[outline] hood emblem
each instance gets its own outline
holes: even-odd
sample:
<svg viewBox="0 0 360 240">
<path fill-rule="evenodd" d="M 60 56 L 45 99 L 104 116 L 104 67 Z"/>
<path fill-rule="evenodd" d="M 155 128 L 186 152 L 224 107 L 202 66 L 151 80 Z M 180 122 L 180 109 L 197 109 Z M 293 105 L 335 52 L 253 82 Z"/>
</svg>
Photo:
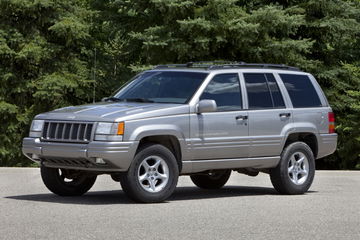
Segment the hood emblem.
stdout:
<svg viewBox="0 0 360 240">
<path fill-rule="evenodd" d="M 76 117 L 74 116 L 67 116 L 66 118 L 70 119 L 74 119 Z"/>
</svg>

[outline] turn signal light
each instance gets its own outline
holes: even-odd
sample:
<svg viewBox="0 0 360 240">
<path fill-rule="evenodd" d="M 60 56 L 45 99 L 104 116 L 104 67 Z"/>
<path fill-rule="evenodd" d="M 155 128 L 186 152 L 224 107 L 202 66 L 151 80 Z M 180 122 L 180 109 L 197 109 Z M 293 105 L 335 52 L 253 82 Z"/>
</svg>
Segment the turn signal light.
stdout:
<svg viewBox="0 0 360 240">
<path fill-rule="evenodd" d="M 119 122 L 121 123 L 118 123 L 117 135 L 123 135 L 124 133 L 124 122 Z"/>
</svg>

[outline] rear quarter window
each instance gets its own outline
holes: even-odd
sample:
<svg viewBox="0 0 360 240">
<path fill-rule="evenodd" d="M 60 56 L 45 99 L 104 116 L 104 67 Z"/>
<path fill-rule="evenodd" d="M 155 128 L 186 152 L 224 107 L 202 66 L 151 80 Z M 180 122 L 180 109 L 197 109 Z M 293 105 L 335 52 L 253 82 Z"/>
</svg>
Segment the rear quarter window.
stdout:
<svg viewBox="0 0 360 240">
<path fill-rule="evenodd" d="M 294 108 L 299 108 L 318 107 L 322 106 L 320 99 L 310 79 L 307 75 L 289 74 L 279 74 L 288 92 L 292 102 Z"/>
</svg>

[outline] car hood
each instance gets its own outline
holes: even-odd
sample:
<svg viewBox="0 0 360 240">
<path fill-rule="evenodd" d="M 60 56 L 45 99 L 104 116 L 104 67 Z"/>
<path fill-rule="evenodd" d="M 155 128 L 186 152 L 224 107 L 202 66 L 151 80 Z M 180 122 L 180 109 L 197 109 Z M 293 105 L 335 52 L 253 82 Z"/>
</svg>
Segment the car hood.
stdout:
<svg viewBox="0 0 360 240">
<path fill-rule="evenodd" d="M 58 109 L 37 115 L 36 119 L 50 120 L 81 121 L 99 121 L 116 122 L 128 120 L 134 120 L 144 118 L 158 117 L 165 116 L 189 113 L 189 106 L 184 104 L 142 103 L 131 103 L 127 102 L 117 103 L 109 103 L 101 102 L 97 103 L 77 106 L 71 106 Z"/>
</svg>

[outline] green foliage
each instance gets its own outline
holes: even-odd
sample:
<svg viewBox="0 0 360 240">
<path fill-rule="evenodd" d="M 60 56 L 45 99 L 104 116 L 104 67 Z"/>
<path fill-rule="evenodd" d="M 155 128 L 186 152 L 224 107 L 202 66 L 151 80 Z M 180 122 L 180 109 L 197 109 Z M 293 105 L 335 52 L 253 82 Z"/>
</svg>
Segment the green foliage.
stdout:
<svg viewBox="0 0 360 240">
<path fill-rule="evenodd" d="M 294 65 L 314 74 L 323 88 L 337 116 L 337 130 L 339 134 L 339 146 L 336 154 L 319 162 L 321 168 L 354 168 L 360 165 L 359 101 L 360 81 L 359 67 L 360 61 L 360 0 L 280 0 L 276 1 L 264 0 L 103 0 L 1 0 L 0 5 L 0 140 L 0 165 L 28 164 L 20 154 L 21 138 L 27 134 L 29 123 L 35 114 L 61 106 L 78 104 L 91 101 L 92 89 L 91 74 L 95 47 L 97 59 L 97 99 L 110 94 L 135 73 L 158 64 L 206 60 L 223 60 L 253 62 L 281 63 Z"/>
<path fill-rule="evenodd" d="M 341 104 L 336 104 L 336 110 L 338 113 L 338 122 L 337 131 L 340 136 L 339 143 L 338 153 L 341 159 L 340 167 L 345 169 L 357 167 L 359 170 L 360 160 L 359 162 L 360 152 L 360 123 L 359 119 L 360 115 L 360 63 L 355 64 L 343 64 L 344 75 L 344 79 L 348 79 L 346 83 L 336 84 L 336 93 L 338 100 Z"/>
<path fill-rule="evenodd" d="M 21 139 L 28 134 L 29 126 L 33 117 L 40 112 L 47 111 L 57 107 L 73 104 L 80 104 L 88 100 L 91 93 L 90 69 L 92 40 L 90 33 L 91 26 L 88 21 L 94 12 L 83 5 L 85 1 L 27 0 L 1 0 L 0 5 L 0 79 L 1 83 L 0 90 L 0 166 L 20 166 L 32 164 L 21 155 Z"/>
</svg>

